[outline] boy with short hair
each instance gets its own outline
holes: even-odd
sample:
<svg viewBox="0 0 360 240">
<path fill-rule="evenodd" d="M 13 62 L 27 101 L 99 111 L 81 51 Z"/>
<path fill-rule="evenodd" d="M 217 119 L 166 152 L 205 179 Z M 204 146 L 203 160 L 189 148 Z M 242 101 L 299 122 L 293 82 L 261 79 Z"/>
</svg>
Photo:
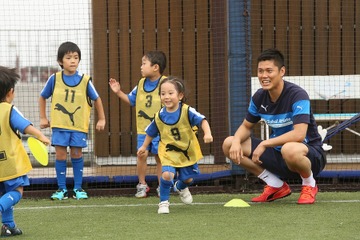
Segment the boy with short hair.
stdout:
<svg viewBox="0 0 360 240">
<path fill-rule="evenodd" d="M 29 157 L 22 143 L 20 133 L 31 134 L 46 145 L 50 144 L 50 140 L 46 137 L 39 130 L 35 128 L 29 120 L 25 118 L 17 108 L 11 104 L 15 95 L 15 85 L 20 78 L 15 69 L 11 69 L 6 67 L 0 66 L 0 196 L 0 211 L 2 219 L 1 237 L 9 237 L 23 234 L 22 230 L 16 227 L 13 214 L 13 207 L 21 200 L 23 193 L 23 188 L 30 185 L 27 174 L 32 168 Z"/>
<path fill-rule="evenodd" d="M 67 147 L 70 147 L 70 155 L 73 168 L 74 180 L 74 193 L 73 197 L 77 199 L 87 199 L 89 195 L 82 189 L 82 185 L 84 162 L 82 152 L 82 148 L 87 147 L 87 135 L 89 128 L 90 115 L 93 101 L 98 115 L 98 121 L 96 125 L 96 130 L 100 131 L 104 129 L 106 121 L 102 102 L 100 97 L 92 83 L 91 77 L 87 75 L 79 73 L 77 69 L 81 59 L 81 52 L 78 46 L 72 42 L 64 42 L 59 47 L 57 56 L 57 60 L 62 70 L 50 76 L 41 92 L 39 100 L 40 112 L 40 128 L 52 127 L 52 144 L 55 148 L 56 156 L 55 167 L 58 185 L 58 189 L 51 197 L 52 200 L 60 200 L 69 198 L 66 183 L 66 172 L 67 166 L 66 162 L 67 156 Z M 50 97 L 52 98 L 50 111 L 51 121 L 51 125 L 47 118 L 46 113 L 46 100 Z"/>
<path fill-rule="evenodd" d="M 125 94 L 121 89 L 120 83 L 112 78 L 109 80 L 109 84 L 113 92 L 123 101 L 129 104 L 136 107 L 137 140 L 137 149 L 142 146 L 146 135 L 145 129 L 154 118 L 155 113 L 161 109 L 161 102 L 158 90 L 159 83 L 166 77 L 162 75 L 166 67 L 166 55 L 161 51 L 148 51 L 142 58 L 141 72 L 142 76 L 137 85 L 129 94 Z M 161 171 L 161 163 L 157 154 L 158 152 L 159 137 L 156 137 L 149 145 L 145 154 L 137 157 L 137 169 L 139 181 L 137 188 L 137 193 L 134 195 L 138 198 L 145 198 L 150 189 L 145 180 L 147 164 L 146 160 L 148 156 L 149 152 L 154 153 L 157 166 L 156 168 L 158 180 L 160 183 Z M 159 186 L 157 189 L 157 193 L 159 196 Z"/>
</svg>

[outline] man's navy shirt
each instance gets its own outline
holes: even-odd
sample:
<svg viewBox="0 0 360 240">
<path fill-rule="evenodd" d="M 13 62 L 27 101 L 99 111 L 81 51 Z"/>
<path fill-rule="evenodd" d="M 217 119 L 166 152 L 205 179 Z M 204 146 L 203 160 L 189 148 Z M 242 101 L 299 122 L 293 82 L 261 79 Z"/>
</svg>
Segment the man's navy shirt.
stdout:
<svg viewBox="0 0 360 240">
<path fill-rule="evenodd" d="M 297 85 L 290 82 L 284 81 L 284 87 L 280 96 L 276 102 L 271 102 L 269 94 L 267 90 L 259 89 L 252 97 L 249 105 L 248 112 L 246 116 L 246 120 L 252 123 L 256 123 L 262 119 L 271 127 L 271 133 L 270 138 L 274 138 L 292 130 L 295 124 L 304 123 L 308 124 L 308 128 L 304 142 L 309 145 L 318 146 L 322 145 L 321 137 L 318 133 L 317 126 L 313 115 L 311 109 L 309 96 L 306 91 Z M 280 145 L 275 149 L 280 150 Z"/>
</svg>

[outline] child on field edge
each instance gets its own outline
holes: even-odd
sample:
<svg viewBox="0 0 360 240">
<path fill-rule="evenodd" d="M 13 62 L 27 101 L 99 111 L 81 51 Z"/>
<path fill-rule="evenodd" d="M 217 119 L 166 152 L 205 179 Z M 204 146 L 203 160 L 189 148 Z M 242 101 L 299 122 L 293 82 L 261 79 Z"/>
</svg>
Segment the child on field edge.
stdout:
<svg viewBox="0 0 360 240">
<path fill-rule="evenodd" d="M 166 67 L 166 55 L 161 51 L 149 51 L 142 57 L 141 72 L 142 76 L 137 85 L 129 94 L 125 94 L 121 89 L 120 83 L 112 78 L 109 80 L 109 84 L 113 92 L 123 101 L 131 105 L 136 107 L 137 140 L 137 149 L 143 144 L 146 135 L 145 130 L 146 127 L 154 118 L 155 113 L 161 109 L 161 101 L 158 92 L 159 83 L 166 77 L 162 75 Z M 137 191 L 135 195 L 138 198 L 145 198 L 150 189 L 145 180 L 147 164 L 147 159 L 149 152 L 155 155 L 156 165 L 157 163 L 156 169 L 158 180 L 160 183 L 161 171 L 161 164 L 158 155 L 158 150 L 159 138 L 154 138 L 142 156 L 138 156 L 137 161 L 137 170 L 139 181 L 137 187 Z M 159 188 L 156 189 L 159 196 Z"/>
<path fill-rule="evenodd" d="M 64 42 L 59 47 L 57 56 L 57 60 L 62 70 L 50 76 L 41 92 L 39 100 L 40 112 L 40 127 L 43 128 L 51 127 L 52 133 L 52 140 L 51 144 L 55 146 L 56 156 L 55 167 L 57 179 L 58 189 L 51 197 L 52 200 L 60 200 L 69 198 L 66 184 L 67 154 L 67 147 L 70 147 L 70 155 L 73 169 L 74 179 L 74 193 L 73 197 L 77 199 L 87 199 L 88 195 L 82 188 L 84 162 L 82 152 L 82 148 L 87 147 L 87 135 L 89 127 L 90 116 L 93 100 L 98 116 L 98 121 L 96 125 L 96 130 L 104 130 L 105 124 L 105 116 L 101 99 L 94 86 L 91 77 L 87 75 L 79 73 L 77 69 L 81 59 L 81 52 L 79 48 L 75 43 L 69 42 Z M 50 111 L 51 121 L 50 123 L 46 116 L 46 100 L 51 97 L 51 107 Z"/>
<path fill-rule="evenodd" d="M 17 108 L 11 104 L 15 96 L 15 85 L 20 78 L 15 69 L 10 69 L 6 67 L 0 66 L 0 197 L 0 211 L 2 219 L 1 237 L 9 237 L 23 234 L 22 230 L 16 227 L 13 214 L 13 208 L 22 198 L 24 186 L 29 186 L 30 184 L 27 174 L 32 168 L 29 157 L 22 143 L 20 133 L 30 134 L 35 137 L 46 145 L 50 144 L 50 140 L 42 134 L 39 130 L 35 128 L 29 120 L 25 118 Z"/>
<path fill-rule="evenodd" d="M 175 77 L 170 77 L 163 80 L 160 84 L 160 95 L 162 103 L 164 106 L 155 116 L 155 118 L 146 129 L 146 137 L 144 142 L 138 151 L 138 156 L 145 154 L 147 147 L 154 137 L 160 136 L 159 150 L 158 152 L 162 165 L 162 176 L 160 182 L 160 201 L 158 211 L 159 214 L 165 214 L 169 213 L 169 200 L 171 187 L 174 186 L 174 190 L 179 193 L 181 200 L 186 204 L 191 204 L 193 199 L 188 187 L 193 183 L 193 177 L 200 173 L 197 162 L 203 157 L 197 137 L 193 129 L 194 126 L 201 126 L 204 133 L 204 143 L 211 143 L 213 140 L 209 124 L 205 117 L 193 108 L 184 103 L 185 99 L 185 88 L 182 80 Z M 177 172 L 177 182 L 172 183 Z"/>
</svg>

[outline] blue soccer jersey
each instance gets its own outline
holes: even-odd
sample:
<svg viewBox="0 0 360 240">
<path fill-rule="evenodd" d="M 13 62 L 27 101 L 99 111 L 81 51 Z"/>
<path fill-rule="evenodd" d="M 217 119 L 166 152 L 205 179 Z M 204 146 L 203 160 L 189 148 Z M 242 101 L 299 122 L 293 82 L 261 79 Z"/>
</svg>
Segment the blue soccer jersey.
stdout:
<svg viewBox="0 0 360 240">
<path fill-rule="evenodd" d="M 150 81 L 152 80 L 146 79 L 144 82 L 144 86 L 143 86 L 145 91 L 149 91 L 150 92 L 154 90 L 158 85 L 160 78 L 159 79 L 155 81 Z M 137 84 L 133 89 L 128 95 L 128 96 L 130 103 L 131 106 L 135 106 L 136 104 L 136 99 L 138 88 Z"/>
<path fill-rule="evenodd" d="M 12 109 L 10 116 L 10 124 L 12 128 L 16 133 L 17 129 L 20 133 L 24 134 L 25 129 L 30 125 L 32 125 L 32 124 L 28 119 L 24 117 L 22 113 L 14 106 Z"/>
<path fill-rule="evenodd" d="M 300 87 L 290 82 L 284 81 L 284 88 L 280 96 L 276 102 L 271 101 L 268 91 L 261 89 L 256 92 L 251 99 L 246 118 L 246 120 L 252 123 L 255 123 L 262 119 L 271 127 L 271 133 L 270 138 L 274 138 L 292 130 L 295 124 L 305 123 L 308 124 L 308 128 L 304 143 L 309 145 L 320 146 L 322 145 L 321 138 L 317 130 L 317 125 L 311 110 L 310 101 L 309 97 L 306 91 Z M 280 150 L 280 145 L 275 149 Z"/>
<path fill-rule="evenodd" d="M 54 74 L 50 76 L 40 94 L 43 98 L 47 99 L 52 96 L 54 90 L 55 84 L 55 74 Z M 83 76 L 82 73 L 81 73 L 77 71 L 75 74 L 69 76 L 64 74 L 63 75 L 63 79 L 65 83 L 66 84 L 70 86 L 74 86 L 78 85 L 81 80 Z M 89 83 L 87 87 L 87 93 L 89 98 L 94 101 L 99 97 L 99 95 L 96 90 L 91 80 Z"/>
<path fill-rule="evenodd" d="M 166 111 L 166 108 L 164 107 L 160 110 L 159 115 L 161 119 L 166 124 L 170 124 L 168 125 L 175 124 L 178 120 L 179 118 L 181 113 L 182 103 L 181 104 L 180 102 L 179 107 L 176 111 L 171 113 Z M 205 116 L 200 113 L 195 109 L 193 107 L 189 107 L 188 115 L 189 121 L 192 127 L 196 126 L 199 127 L 201 126 L 201 122 L 205 119 Z M 156 125 L 155 121 L 152 121 L 146 129 L 146 133 L 150 136 L 152 137 L 156 137 L 159 135 L 159 131 Z"/>
</svg>

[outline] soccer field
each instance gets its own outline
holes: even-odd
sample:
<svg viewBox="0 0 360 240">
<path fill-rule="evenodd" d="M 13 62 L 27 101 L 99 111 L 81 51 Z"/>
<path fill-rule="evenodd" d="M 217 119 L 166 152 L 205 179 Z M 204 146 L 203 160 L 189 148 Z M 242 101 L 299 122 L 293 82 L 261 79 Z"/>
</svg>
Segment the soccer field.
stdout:
<svg viewBox="0 0 360 240">
<path fill-rule="evenodd" d="M 255 239 L 259 240 L 264 239 L 360 239 L 358 228 L 358 216 L 360 216 L 360 192 L 320 192 L 317 196 L 317 202 L 313 205 L 296 205 L 299 193 L 294 193 L 289 197 L 269 203 L 255 204 L 249 201 L 255 194 L 222 194 L 194 195 L 194 205 L 183 205 L 177 195 L 171 195 L 170 215 L 157 215 L 157 205 L 159 200 L 156 196 L 143 199 L 137 199 L 133 197 L 95 197 L 82 201 L 71 199 L 60 201 L 52 201 L 45 199 L 23 199 L 15 208 L 15 218 L 17 225 L 23 230 L 23 234 L 15 239 L 158 239 Z M 251 207 L 224 207 L 224 204 L 233 199 L 241 199 L 249 203 Z"/>
</svg>

